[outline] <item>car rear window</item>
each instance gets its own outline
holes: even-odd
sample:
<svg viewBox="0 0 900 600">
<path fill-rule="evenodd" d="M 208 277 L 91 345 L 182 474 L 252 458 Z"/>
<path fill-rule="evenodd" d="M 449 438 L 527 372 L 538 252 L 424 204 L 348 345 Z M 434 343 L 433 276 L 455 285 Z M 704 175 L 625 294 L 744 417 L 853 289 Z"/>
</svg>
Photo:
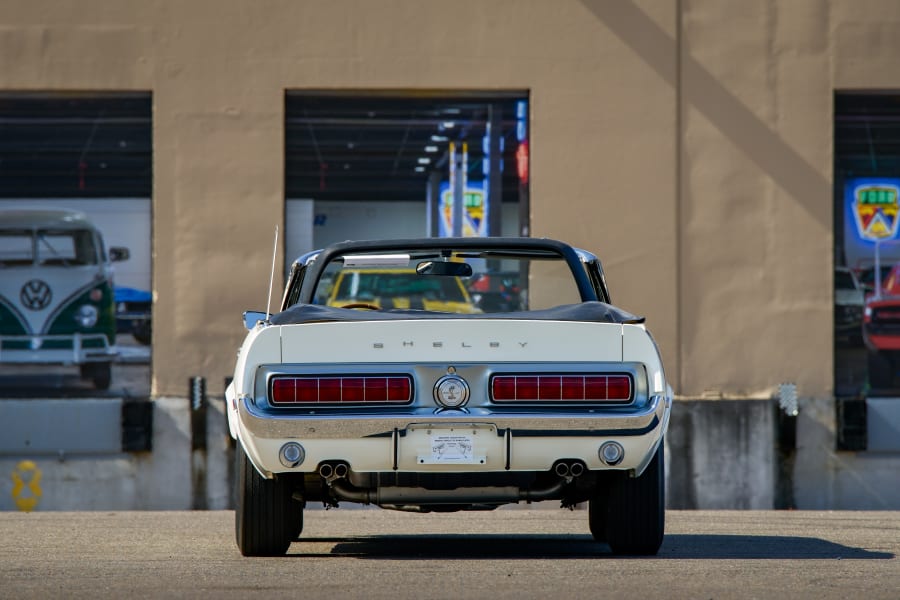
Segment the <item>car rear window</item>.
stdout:
<svg viewBox="0 0 900 600">
<path fill-rule="evenodd" d="M 332 261 L 325 266 L 314 293 L 314 304 L 342 307 L 352 304 L 366 303 L 368 308 L 391 309 L 416 309 L 457 313 L 491 313 L 538 310 L 582 301 L 571 270 L 563 257 L 548 254 L 517 256 L 507 253 L 495 258 L 488 258 L 477 251 L 459 251 L 445 255 L 402 251 L 389 254 L 351 255 Z M 463 275 L 440 273 L 421 268 L 425 264 L 446 262 L 467 267 Z"/>
</svg>

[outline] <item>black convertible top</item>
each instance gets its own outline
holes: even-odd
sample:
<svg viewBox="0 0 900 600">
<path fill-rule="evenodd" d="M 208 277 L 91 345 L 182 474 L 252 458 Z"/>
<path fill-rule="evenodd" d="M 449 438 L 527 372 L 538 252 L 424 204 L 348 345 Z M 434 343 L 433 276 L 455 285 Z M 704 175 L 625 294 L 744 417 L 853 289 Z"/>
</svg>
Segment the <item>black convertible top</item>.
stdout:
<svg viewBox="0 0 900 600">
<path fill-rule="evenodd" d="M 314 291 L 325 268 L 333 259 L 352 253 L 364 253 L 402 251 L 423 252 L 447 250 L 452 251 L 477 251 L 482 258 L 500 258 L 513 255 L 541 257 L 553 256 L 563 258 L 568 265 L 582 299 L 590 302 L 609 298 L 599 297 L 581 264 L 578 251 L 569 245 L 556 240 L 545 238 L 501 237 L 486 237 L 482 238 L 431 238 L 349 241 L 333 244 L 317 252 L 315 258 L 310 264 L 298 294 L 293 294 L 286 290 L 285 299 L 292 297 L 295 301 L 308 302 L 314 297 Z M 303 267 L 296 260 L 293 268 Z"/>
<path fill-rule="evenodd" d="M 542 310 L 489 313 L 463 314 L 411 309 L 361 310 L 309 304 L 297 304 L 271 317 L 270 322 L 276 325 L 321 322 L 352 321 L 381 321 L 423 319 L 487 319 L 565 321 L 612 323 L 623 324 L 639 324 L 644 322 L 644 317 L 636 316 L 612 305 L 596 301 L 590 301 L 581 303 L 562 305 Z"/>
</svg>

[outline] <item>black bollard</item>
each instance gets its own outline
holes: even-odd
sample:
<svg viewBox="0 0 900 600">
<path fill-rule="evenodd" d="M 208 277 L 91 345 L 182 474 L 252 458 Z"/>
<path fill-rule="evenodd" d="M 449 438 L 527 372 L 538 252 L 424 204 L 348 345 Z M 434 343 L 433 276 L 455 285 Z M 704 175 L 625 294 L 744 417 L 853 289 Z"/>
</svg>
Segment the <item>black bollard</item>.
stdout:
<svg viewBox="0 0 900 600">
<path fill-rule="evenodd" d="M 205 377 L 192 377 L 189 382 L 190 421 L 191 427 L 191 465 L 193 509 L 198 510 L 206 510 L 207 505 L 207 407 L 206 384 Z"/>
</svg>

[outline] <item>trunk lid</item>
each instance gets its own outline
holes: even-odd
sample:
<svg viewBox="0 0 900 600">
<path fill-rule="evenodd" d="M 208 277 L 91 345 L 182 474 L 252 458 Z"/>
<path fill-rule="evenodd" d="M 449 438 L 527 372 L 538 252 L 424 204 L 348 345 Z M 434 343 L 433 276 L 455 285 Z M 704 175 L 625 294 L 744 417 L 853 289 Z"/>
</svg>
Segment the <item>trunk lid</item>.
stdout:
<svg viewBox="0 0 900 600">
<path fill-rule="evenodd" d="M 355 363 L 378 362 L 414 363 L 455 361 L 480 362 L 532 362 L 621 361 L 623 357 L 623 324 L 556 321 L 495 320 L 449 320 L 369 321 L 291 324 L 281 326 L 282 363 L 351 362 Z"/>
</svg>

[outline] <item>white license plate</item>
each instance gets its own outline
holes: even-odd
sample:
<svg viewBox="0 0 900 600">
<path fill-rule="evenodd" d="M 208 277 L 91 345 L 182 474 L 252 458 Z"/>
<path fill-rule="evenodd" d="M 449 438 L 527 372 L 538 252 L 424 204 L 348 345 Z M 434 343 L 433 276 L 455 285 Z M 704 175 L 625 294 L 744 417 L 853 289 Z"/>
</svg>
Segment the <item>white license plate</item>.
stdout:
<svg viewBox="0 0 900 600">
<path fill-rule="evenodd" d="M 420 464 L 474 464 L 483 460 L 484 456 L 476 458 L 474 450 L 475 446 L 474 436 L 457 434 L 451 432 L 443 433 L 430 435 L 430 444 L 431 450 L 430 454 L 418 457 Z"/>
<path fill-rule="evenodd" d="M 406 432 L 410 442 L 414 442 L 416 460 L 417 464 L 431 465 L 474 464 L 486 464 L 487 447 L 496 442 L 496 430 L 493 425 L 477 424 L 462 424 L 450 427 L 446 426 L 436 427 L 429 425 L 422 426 L 417 424 L 409 427 Z"/>
</svg>

